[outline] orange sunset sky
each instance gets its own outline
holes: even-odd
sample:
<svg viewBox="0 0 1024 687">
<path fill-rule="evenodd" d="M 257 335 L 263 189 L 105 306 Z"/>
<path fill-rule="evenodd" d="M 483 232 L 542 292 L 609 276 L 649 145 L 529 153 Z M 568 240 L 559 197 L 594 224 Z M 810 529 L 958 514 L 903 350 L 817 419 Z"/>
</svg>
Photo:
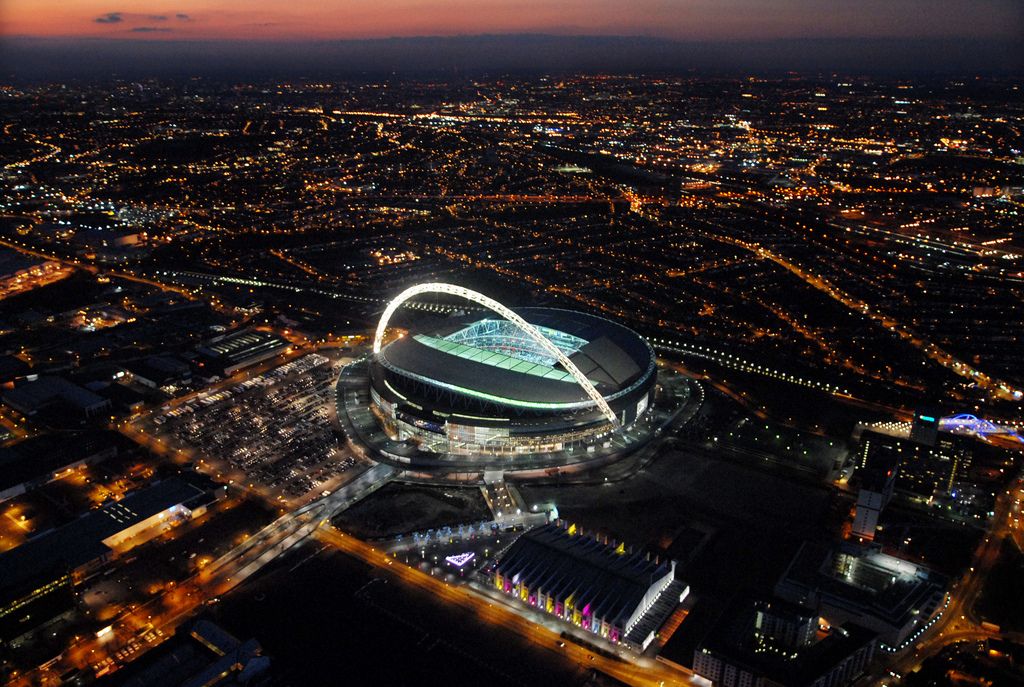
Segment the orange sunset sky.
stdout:
<svg viewBox="0 0 1024 687">
<path fill-rule="evenodd" d="M 23 0 L 0 0 L 0 36 L 63 37 L 163 40 L 290 40 L 525 32 L 604 35 L 646 35 L 685 40 L 736 40 L 802 37 L 922 37 L 1009 38 L 1021 31 L 1021 2 L 1017 0 L 573 0 Z"/>
</svg>

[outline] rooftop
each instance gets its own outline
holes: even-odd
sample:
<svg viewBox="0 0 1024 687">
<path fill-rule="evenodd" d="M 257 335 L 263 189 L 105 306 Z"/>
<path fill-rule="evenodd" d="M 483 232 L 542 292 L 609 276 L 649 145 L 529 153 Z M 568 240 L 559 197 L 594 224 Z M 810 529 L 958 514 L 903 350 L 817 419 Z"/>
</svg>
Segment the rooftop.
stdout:
<svg viewBox="0 0 1024 687">
<path fill-rule="evenodd" d="M 823 601 L 871 615 L 897 626 L 902 625 L 936 593 L 945 588 L 945 578 L 930 570 L 872 549 L 845 542 L 836 547 L 805 541 L 780 580 L 777 589 L 790 588 L 821 596 Z"/>
<path fill-rule="evenodd" d="M 0 249 L 0 279 L 6 279 L 22 271 L 47 261 L 43 259 L 28 257 L 12 249 Z"/>
<path fill-rule="evenodd" d="M 249 329 L 243 329 L 210 339 L 197 350 L 200 354 L 219 361 L 228 366 L 253 358 L 275 353 L 287 347 L 289 342 L 273 333 Z"/>
<path fill-rule="evenodd" d="M 741 597 L 729 605 L 701 645 L 701 649 L 728 657 L 731 663 L 743 665 L 751 672 L 765 676 L 776 683 L 796 687 L 812 684 L 844 659 L 876 639 L 877 635 L 869 629 L 853 624 L 834 628 L 830 634 L 807 647 L 781 650 L 759 641 L 755 632 L 755 623 L 757 602 L 749 598 Z M 786 603 L 775 599 L 772 603 L 773 609 Z M 794 613 L 810 612 L 791 606 Z"/>
<path fill-rule="evenodd" d="M 522 582 L 532 590 L 541 590 L 559 599 L 572 598 L 576 609 L 624 626 L 653 584 L 673 571 L 668 562 L 659 562 L 642 553 L 628 551 L 623 547 L 610 546 L 590 536 L 574 534 L 572 530 L 551 524 L 530 531 L 519 537 L 501 558 L 497 568 L 501 575 L 512 579 L 514 583 Z"/>
<path fill-rule="evenodd" d="M 20 385 L 14 389 L 5 391 L 2 396 L 5 402 L 24 412 L 32 413 L 58 400 L 67 402 L 79 409 L 85 411 L 104 405 L 107 401 L 96 394 L 61 377 L 45 376 L 35 381 Z"/>
<path fill-rule="evenodd" d="M 262 648 L 255 639 L 240 641 L 219 626 L 207 620 L 197 620 L 187 632 L 177 632 L 174 637 L 140 660 L 132 663 L 113 678 L 113 684 L 129 687 L 206 687 L 236 685 L 264 684 L 260 681 L 270 668 L 270 660 L 262 655 Z"/>
<path fill-rule="evenodd" d="M 119 435 L 104 431 L 89 431 L 85 432 L 45 434 L 24 439 L 14 444 L 0 448 L 0 492 L 13 486 L 35 480 L 49 473 L 58 472 L 67 466 L 105 451 L 116 452 Z"/>
<path fill-rule="evenodd" d="M 592 404 L 586 393 L 569 373 L 523 337 L 509 335 L 508 328 L 495 325 L 482 332 L 478 324 L 495 322 L 477 317 L 468 327 L 465 322 L 440 328 L 436 335 L 420 333 L 394 341 L 382 350 L 380 360 L 385 367 L 428 384 L 508 405 L 536 408 L 584 407 Z M 631 330 L 604 319 L 574 312 L 543 308 L 528 308 L 517 311 L 559 347 L 604 396 L 608 396 L 627 388 L 653 369 L 653 354 L 645 342 Z"/>
<path fill-rule="evenodd" d="M 84 514 L 67 524 L 46 532 L 15 548 L 0 555 L 0 587 L 14 587 L 35 579 L 63 566 L 73 569 L 85 565 L 111 551 L 103 541 L 128 528 L 176 505 L 197 505 L 206 499 L 217 485 L 206 477 L 193 473 L 184 473 L 157 482 L 143 489 L 132 492 L 119 501 L 114 501 Z"/>
</svg>

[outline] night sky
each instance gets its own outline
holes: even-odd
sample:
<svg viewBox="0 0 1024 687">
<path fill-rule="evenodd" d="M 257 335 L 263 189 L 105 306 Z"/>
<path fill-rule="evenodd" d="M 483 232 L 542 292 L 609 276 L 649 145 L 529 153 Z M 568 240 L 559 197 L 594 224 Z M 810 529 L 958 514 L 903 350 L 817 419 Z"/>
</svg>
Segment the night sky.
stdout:
<svg viewBox="0 0 1024 687">
<path fill-rule="evenodd" d="M 170 58 L 181 68 L 288 65 L 304 68 L 346 64 L 355 70 L 412 68 L 469 69 L 554 68 L 560 51 L 566 68 L 607 69 L 763 68 L 1009 72 L 1020 68 L 1020 44 L 1024 29 L 1024 5 L 1017 0 L 587 0 L 188 0 L 111 2 L 107 0 L 5 0 L 0 5 L 0 58 L 4 72 L 27 73 L 91 68 L 124 70 L 169 69 Z M 495 44 L 486 46 L 466 39 L 482 36 Z M 448 37 L 443 41 L 409 41 L 418 37 Z M 629 42 L 601 41 L 629 36 Z"/>
</svg>

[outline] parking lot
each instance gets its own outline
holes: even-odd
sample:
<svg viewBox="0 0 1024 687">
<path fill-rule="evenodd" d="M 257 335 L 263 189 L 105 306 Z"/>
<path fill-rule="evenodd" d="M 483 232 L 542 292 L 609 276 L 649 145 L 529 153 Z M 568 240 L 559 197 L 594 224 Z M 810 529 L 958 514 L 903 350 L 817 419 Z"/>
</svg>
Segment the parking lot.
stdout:
<svg viewBox="0 0 1024 687">
<path fill-rule="evenodd" d="M 339 361 L 317 353 L 311 353 L 260 375 L 154 415 L 150 420 L 157 436 L 179 450 L 186 450 L 204 462 L 229 475 L 236 474 L 247 484 L 260 487 L 286 501 L 295 501 L 306 495 L 322 493 L 358 462 L 347 450 L 332 424 L 331 396 L 341 365 Z"/>
</svg>

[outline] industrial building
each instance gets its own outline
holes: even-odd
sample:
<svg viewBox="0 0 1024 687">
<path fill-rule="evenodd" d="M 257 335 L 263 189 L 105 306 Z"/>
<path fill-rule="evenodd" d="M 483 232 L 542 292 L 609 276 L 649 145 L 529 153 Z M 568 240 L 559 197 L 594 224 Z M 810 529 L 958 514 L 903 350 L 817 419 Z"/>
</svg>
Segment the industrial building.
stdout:
<svg viewBox="0 0 1024 687">
<path fill-rule="evenodd" d="M 189 364 L 173 356 L 166 355 L 151 356 L 143 360 L 131 363 L 127 366 L 134 381 L 143 386 L 153 389 L 191 384 L 192 369 Z"/>
<path fill-rule="evenodd" d="M 256 639 L 240 640 L 210 620 L 200 619 L 176 634 L 173 638 L 121 671 L 113 677 L 113 682 L 121 687 L 251 687 L 268 684 L 271 668 L 271 659 L 263 655 L 261 645 Z"/>
<path fill-rule="evenodd" d="M 32 288 L 32 286 L 59 278 L 62 272 L 67 273 L 67 268 L 55 261 L 29 256 L 7 248 L 0 248 L 0 298 Z"/>
<path fill-rule="evenodd" d="M 0 448 L 0 503 L 67 474 L 72 470 L 116 456 L 118 449 L 118 435 L 105 431 L 87 431 L 82 432 L 45 434 L 27 438 L 13 444 Z"/>
<path fill-rule="evenodd" d="M 622 642 L 642 649 L 648 646 L 658 628 L 689 592 L 689 587 L 675 577 L 676 561 L 665 561 L 580 533 L 574 525 L 550 524 L 522 534 L 489 570 L 490 582 L 498 590 L 613 642 Z"/>
<path fill-rule="evenodd" d="M 243 329 L 218 336 L 206 342 L 196 350 L 199 356 L 196 364 L 202 375 L 208 377 L 216 375 L 229 376 L 242 369 L 269 359 L 286 351 L 290 345 L 288 341 L 271 332 L 248 329 Z"/>
<path fill-rule="evenodd" d="M 69 594 L 75 584 L 120 553 L 160 535 L 176 524 L 202 515 L 216 501 L 226 497 L 226 488 L 197 473 L 185 473 L 160 481 L 87 513 L 67 524 L 39 535 L 25 543 L 0 555 L 0 638 L 9 639 L 20 635 L 68 609 Z"/>
<path fill-rule="evenodd" d="M 68 415 L 83 418 L 91 418 L 109 411 L 111 406 L 110 401 L 62 377 L 44 376 L 34 380 L 25 382 L 12 389 L 3 391 L 3 403 L 26 416 L 33 416 L 39 413 L 59 406 L 61 411 L 66 411 Z"/>
</svg>

